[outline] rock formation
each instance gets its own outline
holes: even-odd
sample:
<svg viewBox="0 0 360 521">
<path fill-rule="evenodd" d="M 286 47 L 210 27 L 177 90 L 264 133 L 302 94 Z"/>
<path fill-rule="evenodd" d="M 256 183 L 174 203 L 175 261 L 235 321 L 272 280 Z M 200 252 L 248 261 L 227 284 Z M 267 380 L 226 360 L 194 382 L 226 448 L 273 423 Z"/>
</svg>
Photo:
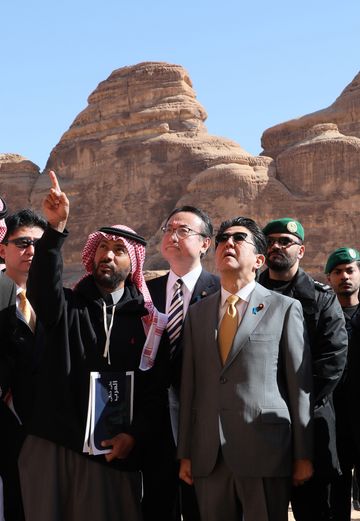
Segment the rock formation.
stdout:
<svg viewBox="0 0 360 521">
<path fill-rule="evenodd" d="M 197 100 L 187 73 L 182 67 L 163 63 L 143 63 L 132 67 L 126 67 L 115 71 L 89 96 L 87 108 L 78 115 L 71 126 L 51 153 L 47 167 L 55 170 L 71 199 L 72 215 L 69 227 L 72 233 L 71 250 L 67 247 L 67 262 L 75 266 L 79 261 L 79 252 L 88 233 L 103 224 L 126 223 L 150 239 L 147 267 L 152 270 L 167 267 L 157 250 L 159 238 L 158 231 L 165 215 L 178 204 L 188 202 L 204 207 L 219 221 L 226 212 L 229 198 L 236 202 L 263 189 L 270 160 L 262 157 L 253 157 L 232 141 L 209 135 L 204 125 L 207 113 Z M 39 179 L 32 195 L 35 206 L 43 196 L 46 179 Z M 213 202 L 214 190 L 221 199 L 216 208 Z M 243 176 L 246 180 L 244 186 L 236 187 Z"/>
<path fill-rule="evenodd" d="M 68 280 L 78 278 L 81 248 L 89 232 L 104 224 L 126 223 L 149 239 L 147 269 L 162 269 L 166 267 L 159 254 L 160 228 L 164 216 L 177 205 L 192 204 L 207 210 L 216 225 L 225 218 L 241 214 L 253 217 L 261 224 L 277 216 L 292 216 L 302 221 L 305 227 L 307 250 L 303 265 L 315 275 L 321 272 L 328 253 L 334 248 L 343 245 L 360 246 L 356 223 L 359 217 L 360 127 L 360 73 L 329 108 L 276 126 L 264 132 L 262 139 L 264 151 L 261 156 L 252 156 L 231 140 L 209 135 L 204 124 L 206 112 L 197 99 L 187 72 L 181 66 L 149 62 L 116 70 L 88 97 L 88 105 L 75 119 L 51 153 L 46 167 L 55 170 L 71 201 L 70 239 L 65 250 Z M 1 155 L 0 160 L 1 192 L 15 201 L 14 206 L 24 206 L 24 200 L 39 208 L 40 202 L 48 188 L 47 176 L 38 176 L 38 167 L 18 156 Z M 25 182 L 20 193 L 17 189 L 20 174 Z M 208 269 L 212 269 L 212 255 L 206 261 Z"/>
<path fill-rule="evenodd" d="M 0 193 L 7 203 L 9 212 L 11 213 L 31 205 L 30 197 L 32 189 L 39 175 L 39 167 L 25 158 L 17 154 L 4 153 L 0 153 Z"/>
<path fill-rule="evenodd" d="M 333 104 L 327 108 L 281 124 L 272 127 L 264 132 L 261 141 L 262 146 L 264 150 L 263 155 L 269 156 L 275 158 L 280 153 L 286 149 L 304 140 L 308 134 L 309 129 L 316 125 L 329 123 L 337 125 L 339 131 L 346 136 L 354 136 L 360 138 L 360 73 L 358 73 L 351 83 L 347 86 Z"/>
</svg>

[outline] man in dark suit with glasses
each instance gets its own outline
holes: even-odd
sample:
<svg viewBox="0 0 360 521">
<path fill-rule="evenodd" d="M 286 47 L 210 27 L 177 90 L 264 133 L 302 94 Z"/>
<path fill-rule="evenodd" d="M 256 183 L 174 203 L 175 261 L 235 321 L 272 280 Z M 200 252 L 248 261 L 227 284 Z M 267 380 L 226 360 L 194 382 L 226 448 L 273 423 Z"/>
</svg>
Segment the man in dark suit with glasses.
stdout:
<svg viewBox="0 0 360 521">
<path fill-rule="evenodd" d="M 213 229 L 209 216 L 201 210 L 192 206 L 183 206 L 173 210 L 166 219 L 162 229 L 161 253 L 171 269 L 167 275 L 148 281 L 148 286 L 154 304 L 160 312 L 167 313 L 169 317 L 168 330 L 172 353 L 172 375 L 170 375 L 169 406 L 171 418 L 168 425 L 164 425 L 164 439 L 157 451 L 156 468 L 149 460 L 144 471 L 144 489 L 143 512 L 145 521 L 151 521 L 155 518 L 161 521 L 179 520 L 181 514 L 184 521 L 200 521 L 194 488 L 182 482 L 179 486 L 178 465 L 175 459 L 175 446 L 177 439 L 178 407 L 178 393 L 180 381 L 181 353 L 178 348 L 184 318 L 190 305 L 204 298 L 218 290 L 220 286 L 218 277 L 202 269 L 201 261 L 210 248 Z M 159 465 L 159 450 L 163 456 Z"/>
</svg>

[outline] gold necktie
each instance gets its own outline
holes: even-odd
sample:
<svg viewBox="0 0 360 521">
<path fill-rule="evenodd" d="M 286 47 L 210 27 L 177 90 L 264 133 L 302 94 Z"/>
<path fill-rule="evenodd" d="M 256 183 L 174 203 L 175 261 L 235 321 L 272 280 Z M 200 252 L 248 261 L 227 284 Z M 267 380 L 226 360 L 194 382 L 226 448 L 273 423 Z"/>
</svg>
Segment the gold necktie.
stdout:
<svg viewBox="0 0 360 521">
<path fill-rule="evenodd" d="M 236 333 L 238 326 L 238 312 L 236 307 L 236 303 L 241 299 L 236 295 L 230 295 L 227 299 L 228 304 L 229 304 L 221 322 L 219 330 L 219 344 L 220 356 L 223 364 L 223 366 L 227 358 L 233 342 L 234 337 Z"/>
<path fill-rule="evenodd" d="M 23 290 L 19 295 L 20 302 L 19 303 L 19 309 L 28 325 L 29 323 L 30 325 L 31 317 L 31 307 L 29 302 L 27 298 L 26 297 L 26 290 Z"/>
</svg>

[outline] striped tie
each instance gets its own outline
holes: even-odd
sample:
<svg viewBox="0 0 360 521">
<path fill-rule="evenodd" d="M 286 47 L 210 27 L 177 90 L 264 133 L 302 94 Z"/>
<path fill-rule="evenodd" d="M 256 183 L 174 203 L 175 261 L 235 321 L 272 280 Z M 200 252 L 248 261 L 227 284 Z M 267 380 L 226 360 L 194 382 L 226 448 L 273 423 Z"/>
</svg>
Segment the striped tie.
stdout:
<svg viewBox="0 0 360 521">
<path fill-rule="evenodd" d="M 182 286 L 183 282 L 180 277 L 174 284 L 174 292 L 169 311 L 168 316 L 168 320 L 167 329 L 170 341 L 171 353 L 172 355 L 174 351 L 176 346 L 176 341 L 178 340 L 181 330 L 183 322 L 183 314 L 184 308 Z"/>
</svg>

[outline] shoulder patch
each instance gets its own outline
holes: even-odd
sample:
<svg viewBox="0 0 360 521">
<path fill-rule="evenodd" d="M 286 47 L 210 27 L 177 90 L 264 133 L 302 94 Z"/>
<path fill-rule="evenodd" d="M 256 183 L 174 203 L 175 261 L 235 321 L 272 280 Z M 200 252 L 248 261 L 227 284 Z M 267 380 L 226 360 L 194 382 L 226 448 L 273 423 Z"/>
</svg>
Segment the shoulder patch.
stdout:
<svg viewBox="0 0 360 521">
<path fill-rule="evenodd" d="M 328 291 L 332 291 L 332 289 L 330 285 L 322 283 L 322 282 L 315 280 L 314 279 L 314 284 L 315 288 L 321 291 L 325 291 L 324 292 Z"/>
</svg>

